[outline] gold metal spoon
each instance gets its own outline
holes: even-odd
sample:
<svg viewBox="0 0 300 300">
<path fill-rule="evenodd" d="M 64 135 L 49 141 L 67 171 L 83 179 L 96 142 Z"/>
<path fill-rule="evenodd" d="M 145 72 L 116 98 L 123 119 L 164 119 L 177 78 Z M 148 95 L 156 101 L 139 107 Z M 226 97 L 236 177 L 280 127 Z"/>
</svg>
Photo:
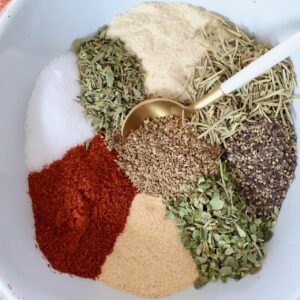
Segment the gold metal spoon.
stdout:
<svg viewBox="0 0 300 300">
<path fill-rule="evenodd" d="M 184 106 L 176 101 L 164 98 L 156 98 L 143 101 L 134 107 L 128 114 L 122 126 L 122 136 L 127 137 L 131 131 L 138 129 L 144 122 L 144 120 L 171 115 L 183 116 L 187 118 L 194 112 L 214 102 L 222 97 L 226 94 L 228 94 L 244 85 L 261 74 L 265 72 L 273 66 L 280 62 L 300 47 L 300 32 L 298 32 L 269 51 L 234 75 L 219 86 L 213 89 L 206 95 L 195 103 L 188 106 Z"/>
<path fill-rule="evenodd" d="M 219 87 L 212 90 L 203 98 L 199 101 L 189 106 L 185 106 L 177 102 L 177 101 L 165 98 L 155 98 L 143 101 L 135 106 L 128 114 L 125 119 L 123 123 L 122 130 L 122 136 L 127 137 L 130 133 L 132 131 L 137 129 L 143 124 L 145 119 L 151 118 L 162 117 L 170 115 L 183 116 L 187 118 L 194 112 L 215 101 L 224 95 L 223 91 Z"/>
</svg>

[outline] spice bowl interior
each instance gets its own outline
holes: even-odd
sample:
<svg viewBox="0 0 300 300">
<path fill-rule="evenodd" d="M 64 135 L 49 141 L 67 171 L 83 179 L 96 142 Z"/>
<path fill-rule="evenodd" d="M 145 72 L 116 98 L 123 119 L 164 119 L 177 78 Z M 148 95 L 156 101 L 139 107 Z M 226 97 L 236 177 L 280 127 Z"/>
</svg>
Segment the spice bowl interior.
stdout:
<svg viewBox="0 0 300 300">
<path fill-rule="evenodd" d="M 1 93 L 0 126 L 1 145 L 0 153 L 0 290 L 10 299 L 46 300 L 63 299 L 90 299 L 138 299 L 137 297 L 112 289 L 99 282 L 58 273 L 49 268 L 35 244 L 34 229 L 31 204 L 28 194 L 27 177 L 28 171 L 26 167 L 24 150 L 25 140 L 24 123 L 27 103 L 36 79 L 42 68 L 56 56 L 67 51 L 75 38 L 95 32 L 99 27 L 110 22 L 113 16 L 130 9 L 143 1 L 138 0 L 122 1 L 113 0 L 108 2 L 92 0 L 85 1 L 57 0 L 48 1 L 14 0 L 0 18 L 0 89 Z M 199 290 L 190 288 L 170 297 L 177 300 L 207 298 L 217 300 L 242 299 L 284 299 L 293 300 L 300 299 L 300 237 L 299 233 L 300 221 L 300 170 L 297 166 L 295 179 L 287 194 L 274 233 L 274 237 L 267 245 L 267 258 L 263 260 L 262 271 L 238 281 L 231 280 L 225 285 L 220 281 L 208 285 Z M 274 45 L 300 28 L 300 11 L 292 8 L 297 6 L 296 0 L 279 0 L 274 3 L 270 0 L 244 0 L 242 6 L 239 0 L 232 0 L 225 2 L 218 0 L 189 0 L 188 2 L 216 12 L 228 18 L 249 32 L 255 34 L 259 40 Z M 295 101 L 293 107 L 293 114 L 295 129 L 298 137 L 300 132 L 300 104 Z M 298 77 L 300 73 L 300 56 L 296 54 L 291 57 Z M 295 94 L 300 94 L 300 88 L 296 87 Z"/>
</svg>

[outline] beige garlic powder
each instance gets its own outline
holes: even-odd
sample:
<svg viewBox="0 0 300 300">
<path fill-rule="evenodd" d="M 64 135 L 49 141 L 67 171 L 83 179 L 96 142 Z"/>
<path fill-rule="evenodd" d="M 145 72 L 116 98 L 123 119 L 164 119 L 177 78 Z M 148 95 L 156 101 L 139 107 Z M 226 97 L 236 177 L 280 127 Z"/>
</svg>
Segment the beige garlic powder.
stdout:
<svg viewBox="0 0 300 300">
<path fill-rule="evenodd" d="M 149 196 L 145 194 L 138 194 L 133 201 L 124 231 L 117 239 L 113 252 L 107 258 L 105 263 L 102 268 L 102 272 L 99 279 L 109 286 L 136 295 L 146 297 L 159 297 L 173 294 L 191 286 L 198 275 L 195 264 L 189 251 L 185 249 L 180 239 L 180 234 L 174 221 L 165 219 L 166 210 L 164 205 L 162 199 Z"/>
<path fill-rule="evenodd" d="M 201 8 L 187 4 L 153 3 L 152 2 L 140 5 L 128 12 L 115 17 L 110 25 L 108 32 L 108 37 L 114 38 L 118 37 L 125 42 L 127 48 L 139 57 L 146 72 L 146 77 L 145 81 L 146 93 L 150 96 L 157 96 L 186 99 L 186 96 L 180 97 L 182 93 L 184 85 L 194 72 L 195 64 L 199 62 L 206 54 L 205 42 L 202 36 L 196 33 L 207 25 L 212 23 L 217 21 L 209 15 L 207 11 Z"/>
</svg>

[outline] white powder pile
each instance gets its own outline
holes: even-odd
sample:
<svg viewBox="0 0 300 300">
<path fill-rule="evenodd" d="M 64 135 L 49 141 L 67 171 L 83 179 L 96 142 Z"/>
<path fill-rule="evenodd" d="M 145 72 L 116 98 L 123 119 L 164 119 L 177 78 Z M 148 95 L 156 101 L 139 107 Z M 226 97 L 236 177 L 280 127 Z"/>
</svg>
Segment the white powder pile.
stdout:
<svg viewBox="0 0 300 300">
<path fill-rule="evenodd" d="M 148 3 L 138 6 L 134 9 L 128 12 L 115 17 L 112 22 L 108 31 L 108 37 L 118 37 L 125 42 L 128 49 L 134 53 L 142 60 L 143 66 L 146 72 L 146 80 L 145 84 L 148 95 L 175 98 L 182 94 L 183 86 L 192 75 L 196 64 L 206 55 L 205 42 L 196 32 L 202 29 L 207 25 L 213 26 L 216 19 L 210 16 L 207 11 L 201 8 L 186 4 Z"/>
<path fill-rule="evenodd" d="M 49 164 L 55 160 L 59 159 L 64 155 L 66 151 L 93 136 L 93 132 L 90 123 L 85 119 L 83 111 L 81 107 L 75 100 L 80 91 L 79 81 L 79 74 L 76 62 L 76 56 L 71 52 L 54 59 L 49 65 L 44 68 L 37 80 L 28 105 L 26 124 L 26 160 L 29 171 L 37 171 L 41 170 L 43 166 Z"/>
<path fill-rule="evenodd" d="M 156 198 L 142 194 L 138 194 L 133 201 L 124 231 L 117 239 L 112 253 L 107 258 L 105 263 L 102 268 L 102 273 L 99 278 L 103 282 L 109 286 L 133 294 L 144 297 L 159 297 L 174 294 L 190 286 L 198 276 L 195 264 L 188 250 L 185 249 L 180 239 L 179 232 L 174 221 L 166 220 L 165 215 L 166 211 L 165 206 L 160 198 Z"/>
</svg>

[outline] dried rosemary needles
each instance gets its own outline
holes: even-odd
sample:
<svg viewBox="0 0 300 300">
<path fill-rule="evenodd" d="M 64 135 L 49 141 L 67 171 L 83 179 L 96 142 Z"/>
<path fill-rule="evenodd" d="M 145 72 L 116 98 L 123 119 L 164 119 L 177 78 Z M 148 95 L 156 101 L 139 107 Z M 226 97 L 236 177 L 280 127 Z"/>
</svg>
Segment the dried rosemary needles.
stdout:
<svg viewBox="0 0 300 300">
<path fill-rule="evenodd" d="M 219 174 L 213 177 L 206 178 L 202 177 L 194 184 L 185 186 L 180 197 L 171 199 L 166 203 L 168 211 L 167 218 L 176 218 L 179 229 L 180 228 L 182 240 L 186 248 L 190 250 L 199 270 L 199 278 L 195 283 L 195 287 L 199 287 L 210 280 L 215 282 L 219 277 L 224 281 L 229 277 L 238 279 L 250 273 L 256 272 L 261 266 L 260 261 L 264 254 L 264 243 L 271 237 L 272 233 L 270 230 L 272 228 L 278 212 L 276 208 L 271 216 L 264 219 L 256 217 L 251 207 L 246 205 L 245 201 L 241 195 L 236 192 L 231 178 L 225 167 L 221 163 Z"/>
<path fill-rule="evenodd" d="M 122 121 L 128 112 L 136 103 L 144 98 L 144 74 L 140 62 L 136 56 L 134 56 L 127 51 L 123 42 L 118 39 L 110 39 L 106 37 L 107 30 L 107 26 L 103 26 L 94 37 L 84 40 L 76 40 L 73 46 L 74 50 L 78 53 L 78 65 L 80 73 L 80 80 L 81 92 L 78 101 L 84 109 L 86 114 L 92 121 L 92 125 L 97 132 L 102 129 L 111 130 L 114 128 L 119 128 Z"/>
<path fill-rule="evenodd" d="M 222 152 L 221 146 L 213 145 L 205 138 L 199 139 L 200 135 L 195 126 L 185 124 L 180 117 L 171 116 L 146 121 L 143 126 L 129 135 L 126 140 L 118 139 L 119 135 L 106 135 L 106 139 L 110 147 L 114 147 L 119 154 L 117 163 L 140 191 L 145 192 L 151 195 L 167 197 L 177 196 L 181 193 L 180 188 L 180 184 L 195 182 L 199 176 L 205 176 L 214 174 L 218 170 L 219 158 Z"/>
<path fill-rule="evenodd" d="M 273 118 L 280 120 L 285 124 L 290 120 L 289 104 L 291 103 L 293 97 L 292 93 L 295 85 L 295 76 L 292 64 L 287 59 L 271 69 L 268 73 L 263 74 L 242 88 L 232 93 L 232 95 L 224 97 L 216 103 L 205 108 L 195 114 L 193 120 L 198 126 L 203 136 L 209 136 L 212 142 L 219 144 L 225 142 L 227 138 L 231 136 L 241 128 L 243 123 L 247 119 L 251 119 L 256 116 L 262 116 L 268 119 Z M 194 75 L 187 84 L 185 88 L 185 93 L 189 96 L 190 102 L 194 102 L 211 88 L 221 83 L 261 55 L 265 53 L 268 49 L 267 45 L 257 43 L 255 39 L 248 36 L 236 26 L 229 22 L 213 14 L 211 14 L 219 26 L 207 27 L 203 30 L 199 31 L 198 34 L 203 36 L 203 40 L 208 41 L 207 46 L 208 50 L 207 57 L 196 66 Z"/>
</svg>

